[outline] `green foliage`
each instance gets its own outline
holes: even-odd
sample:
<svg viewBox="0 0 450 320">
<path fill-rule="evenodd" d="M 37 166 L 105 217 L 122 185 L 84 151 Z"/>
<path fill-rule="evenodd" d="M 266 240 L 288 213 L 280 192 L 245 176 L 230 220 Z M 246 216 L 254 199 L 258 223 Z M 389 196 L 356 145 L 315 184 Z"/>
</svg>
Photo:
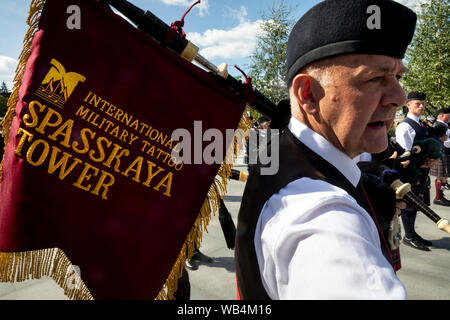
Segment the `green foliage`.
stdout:
<svg viewBox="0 0 450 320">
<path fill-rule="evenodd" d="M 438 102 L 444 107 L 450 106 L 450 5 L 449 0 L 431 0 L 421 6 L 421 12 L 418 16 L 418 20 L 414 37 L 412 42 L 406 53 L 406 64 L 409 70 L 401 82 L 406 92 L 414 90 L 425 92 L 427 95 L 427 100 L 431 102 L 435 107 L 439 108 Z"/>
<path fill-rule="evenodd" d="M 8 93 L 8 89 L 5 82 L 3 80 L 2 83 L 0 87 L 0 94 L 6 96 L 4 95 Z"/>
<path fill-rule="evenodd" d="M 0 86 L 0 118 L 3 118 L 7 110 L 7 103 L 10 93 L 4 81 L 3 80 Z"/>
<path fill-rule="evenodd" d="M 0 118 L 3 118 L 7 110 L 7 105 L 8 97 L 6 97 L 0 94 Z"/>
<path fill-rule="evenodd" d="M 277 103 L 281 100 L 288 97 L 288 92 L 285 81 L 286 71 L 286 52 L 288 37 L 294 21 L 290 17 L 290 12 L 293 10 L 287 6 L 283 0 L 276 5 L 274 0 L 271 8 L 262 14 L 262 18 L 261 31 L 258 35 L 257 45 L 254 52 L 251 57 L 251 63 L 249 66 L 250 70 L 249 75 L 252 79 L 253 84 L 258 90 L 275 103 Z"/>
</svg>

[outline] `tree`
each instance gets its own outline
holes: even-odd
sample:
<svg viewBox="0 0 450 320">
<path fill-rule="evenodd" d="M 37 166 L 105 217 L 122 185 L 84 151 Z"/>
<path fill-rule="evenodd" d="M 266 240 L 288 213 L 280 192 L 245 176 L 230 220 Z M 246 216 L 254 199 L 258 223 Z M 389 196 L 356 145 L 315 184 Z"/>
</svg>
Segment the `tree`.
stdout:
<svg viewBox="0 0 450 320">
<path fill-rule="evenodd" d="M 275 103 L 277 103 L 283 99 L 288 97 L 288 92 L 285 81 L 286 71 L 286 51 L 289 32 L 293 24 L 290 14 L 292 10 L 282 0 L 277 6 L 274 0 L 270 9 L 262 14 L 261 32 L 258 34 L 256 47 L 251 57 L 250 70 L 249 74 L 255 87 L 262 93 Z"/>
<path fill-rule="evenodd" d="M 431 0 L 421 5 L 421 9 L 418 15 L 418 20 L 415 34 L 411 44 L 407 51 L 405 60 L 409 71 L 405 76 L 402 81 L 403 86 L 407 92 L 414 90 L 425 92 L 428 100 L 439 109 L 439 103 L 444 107 L 450 106 L 450 0 Z"/>
<path fill-rule="evenodd" d="M 7 104 L 8 98 L 7 98 L 0 94 L 0 118 L 3 118 L 6 113 L 7 109 Z M 1 136 L 0 138 L 1 140 Z"/>
<path fill-rule="evenodd" d="M 5 82 L 3 80 L 2 83 L 0 87 L 0 118 L 3 118 L 7 110 L 7 104 L 8 98 L 10 94 L 8 91 L 8 89 Z M 0 138 L 1 140 L 1 136 Z"/>
<path fill-rule="evenodd" d="M 3 80 L 2 83 L 0 87 L 0 94 L 4 96 L 6 96 L 8 93 L 8 89 L 5 82 Z"/>
</svg>

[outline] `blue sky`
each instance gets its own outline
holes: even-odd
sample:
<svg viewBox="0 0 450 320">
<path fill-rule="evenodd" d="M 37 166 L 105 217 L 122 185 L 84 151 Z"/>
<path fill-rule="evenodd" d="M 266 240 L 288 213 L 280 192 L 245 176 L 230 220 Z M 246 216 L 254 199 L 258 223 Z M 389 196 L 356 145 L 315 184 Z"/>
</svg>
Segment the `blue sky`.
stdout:
<svg viewBox="0 0 450 320">
<path fill-rule="evenodd" d="M 187 34 L 188 39 L 200 47 L 200 53 L 216 65 L 225 62 L 229 65 L 230 74 L 240 74 L 232 68 L 235 63 L 245 71 L 245 67 L 249 62 L 249 56 L 254 51 L 261 13 L 268 10 L 274 1 L 278 4 L 279 0 L 202 0 L 200 5 L 196 6 L 185 19 L 185 25 L 184 29 Z M 0 82 L 4 80 L 10 90 L 12 86 L 12 81 L 18 57 L 21 51 L 24 35 L 27 29 L 26 22 L 30 0 L 0 0 Z M 134 4 L 143 9 L 151 11 L 167 24 L 180 19 L 185 11 L 196 0 L 129 0 Z M 322 0 L 285 0 L 286 4 L 293 8 L 292 17 L 296 20 L 309 9 Z M 427 0 L 396 0 L 415 10 L 418 4 Z M 74 3 L 82 0 L 74 0 Z"/>
</svg>

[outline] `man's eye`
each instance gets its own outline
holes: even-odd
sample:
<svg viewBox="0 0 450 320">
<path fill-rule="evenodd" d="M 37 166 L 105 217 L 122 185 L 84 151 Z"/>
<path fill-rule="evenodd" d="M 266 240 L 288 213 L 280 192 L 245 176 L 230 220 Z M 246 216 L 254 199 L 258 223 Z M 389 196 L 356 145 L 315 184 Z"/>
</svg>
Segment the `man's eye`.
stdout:
<svg viewBox="0 0 450 320">
<path fill-rule="evenodd" d="M 381 80 L 383 78 L 381 77 L 375 77 L 371 79 L 370 78 L 369 82 L 377 82 Z"/>
</svg>

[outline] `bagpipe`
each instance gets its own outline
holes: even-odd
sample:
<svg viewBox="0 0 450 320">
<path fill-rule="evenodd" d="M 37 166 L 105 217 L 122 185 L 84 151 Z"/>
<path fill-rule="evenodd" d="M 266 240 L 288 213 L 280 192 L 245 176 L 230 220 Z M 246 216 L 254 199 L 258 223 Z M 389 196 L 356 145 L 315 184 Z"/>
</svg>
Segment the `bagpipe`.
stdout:
<svg viewBox="0 0 450 320">
<path fill-rule="evenodd" d="M 425 203 L 419 195 L 423 192 L 423 186 L 426 185 L 422 179 L 428 179 L 428 174 L 421 173 L 421 166 L 430 158 L 437 159 L 440 155 L 440 144 L 435 138 L 431 137 L 415 143 L 411 151 L 405 151 L 396 141 L 394 137 L 389 137 L 389 150 L 397 152 L 399 156 L 395 158 L 391 157 L 373 161 L 363 161 L 358 163 L 359 168 L 367 175 L 371 176 L 384 187 L 394 190 L 396 199 L 403 200 L 412 207 L 423 213 L 436 224 L 440 230 L 450 233 L 450 226 L 447 220 L 442 218 Z M 419 183 L 421 190 L 416 193 L 412 192 L 412 185 L 416 185 Z M 406 161 L 411 162 L 404 166 Z M 429 172 L 425 169 L 425 173 Z"/>
<path fill-rule="evenodd" d="M 402 161 L 409 161 L 409 165 L 404 168 L 400 167 L 397 169 L 402 171 L 401 173 L 404 180 L 414 185 L 419 181 L 419 183 L 422 187 L 421 195 L 425 186 L 429 171 L 429 168 L 425 169 L 422 167 L 428 159 L 440 159 L 443 154 L 443 144 L 440 140 L 441 137 L 445 135 L 449 127 L 443 123 L 437 122 L 437 118 L 432 114 L 436 114 L 437 108 L 430 102 L 428 102 L 432 109 L 431 110 L 425 106 L 425 111 L 432 116 L 430 116 L 422 122 L 422 124 L 426 131 L 426 139 L 415 141 L 410 151 L 406 151 L 403 147 L 399 145 L 394 137 L 389 137 L 389 148 L 391 152 L 396 151 L 399 155 L 398 159 Z"/>
<path fill-rule="evenodd" d="M 400 171 L 402 176 L 406 182 L 413 184 L 420 183 L 418 184 L 424 186 L 422 179 L 425 179 L 428 175 L 425 171 L 429 168 L 422 168 L 428 159 L 438 159 L 442 156 L 441 149 L 442 144 L 433 136 L 429 136 L 428 138 L 414 142 L 414 143 L 410 151 L 407 151 L 399 145 L 394 137 L 389 138 L 390 147 L 399 154 L 398 160 L 402 162 L 409 161 L 409 164 L 405 167 L 397 165 L 396 170 Z"/>
</svg>

